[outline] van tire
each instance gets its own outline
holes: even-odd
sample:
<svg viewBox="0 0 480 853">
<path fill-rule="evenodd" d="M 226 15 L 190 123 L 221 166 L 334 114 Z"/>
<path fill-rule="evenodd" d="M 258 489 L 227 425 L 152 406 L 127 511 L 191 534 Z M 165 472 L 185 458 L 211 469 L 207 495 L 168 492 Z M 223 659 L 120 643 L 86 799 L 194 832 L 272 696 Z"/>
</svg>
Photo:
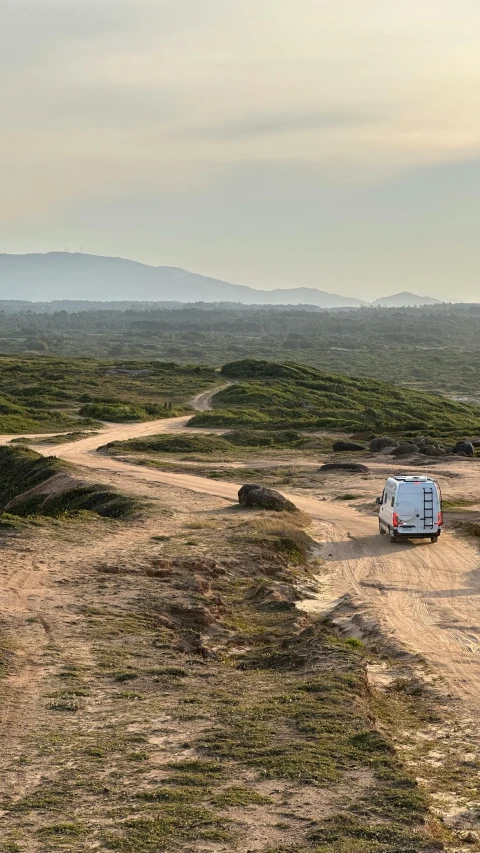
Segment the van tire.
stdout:
<svg viewBox="0 0 480 853">
<path fill-rule="evenodd" d="M 392 531 L 390 531 L 389 536 L 389 540 L 391 544 L 396 544 L 397 542 L 397 538 L 396 534 Z"/>
<path fill-rule="evenodd" d="M 432 536 L 430 540 L 432 544 L 436 544 L 438 542 L 438 538 L 440 538 L 436 535 L 434 536 Z"/>
<path fill-rule="evenodd" d="M 382 525 L 380 521 L 379 522 L 379 532 L 381 535 L 385 535 L 386 533 L 386 531 Z"/>
</svg>

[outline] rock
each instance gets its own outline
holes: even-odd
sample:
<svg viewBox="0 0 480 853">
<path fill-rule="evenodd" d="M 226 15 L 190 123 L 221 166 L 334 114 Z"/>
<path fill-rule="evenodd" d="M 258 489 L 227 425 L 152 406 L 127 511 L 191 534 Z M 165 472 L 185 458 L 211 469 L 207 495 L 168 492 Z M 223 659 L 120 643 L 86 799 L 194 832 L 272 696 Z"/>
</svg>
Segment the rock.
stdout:
<svg viewBox="0 0 480 853">
<path fill-rule="evenodd" d="M 468 831 L 461 834 L 461 841 L 468 844 L 476 844 L 480 838 L 477 833 L 472 831 Z"/>
<path fill-rule="evenodd" d="M 391 438 L 385 437 L 378 437 L 370 440 L 369 448 L 371 452 L 378 452 L 387 447 L 398 447 L 398 442 Z"/>
<path fill-rule="evenodd" d="M 365 451 L 366 449 L 363 445 L 355 442 L 351 441 L 338 440 L 333 443 L 333 452 L 360 451 Z"/>
<path fill-rule="evenodd" d="M 366 466 L 361 464 L 355 463 L 326 463 L 318 470 L 321 472 L 333 471 L 336 470 L 349 472 L 368 473 L 370 469 Z"/>
<path fill-rule="evenodd" d="M 419 447 L 421 453 L 425 455 L 433 457 L 437 457 L 444 456 L 446 453 L 445 448 L 433 445 L 426 444 Z"/>
<path fill-rule="evenodd" d="M 417 445 L 409 442 L 401 442 L 395 449 L 393 453 L 394 456 L 404 456 L 419 452 L 419 449 Z"/>
<path fill-rule="evenodd" d="M 453 452 L 456 453 L 463 453 L 467 456 L 474 456 L 474 447 L 472 443 L 468 441 L 460 441 L 455 444 Z"/>
<path fill-rule="evenodd" d="M 253 484 L 247 484 L 242 486 L 238 493 L 239 504 L 244 507 L 256 508 L 277 511 L 295 511 L 296 508 L 294 504 L 278 492 L 272 489 L 265 488 L 259 485 Z"/>
<path fill-rule="evenodd" d="M 480 439 L 475 439 L 471 441 L 472 446 L 475 448 L 480 448 Z"/>
</svg>

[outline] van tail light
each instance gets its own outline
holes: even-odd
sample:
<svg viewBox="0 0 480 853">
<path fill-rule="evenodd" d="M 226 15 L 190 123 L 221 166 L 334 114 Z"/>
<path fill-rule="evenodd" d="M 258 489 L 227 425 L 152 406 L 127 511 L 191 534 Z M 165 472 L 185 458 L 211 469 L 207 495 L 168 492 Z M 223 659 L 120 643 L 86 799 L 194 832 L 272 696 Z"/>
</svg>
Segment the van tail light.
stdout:
<svg viewBox="0 0 480 853">
<path fill-rule="evenodd" d="M 438 513 L 438 525 L 439 527 L 443 525 L 443 513 L 444 512 L 440 511 Z"/>
<path fill-rule="evenodd" d="M 394 527 L 398 527 L 399 523 L 398 515 L 395 513 L 393 513 L 393 525 Z"/>
</svg>

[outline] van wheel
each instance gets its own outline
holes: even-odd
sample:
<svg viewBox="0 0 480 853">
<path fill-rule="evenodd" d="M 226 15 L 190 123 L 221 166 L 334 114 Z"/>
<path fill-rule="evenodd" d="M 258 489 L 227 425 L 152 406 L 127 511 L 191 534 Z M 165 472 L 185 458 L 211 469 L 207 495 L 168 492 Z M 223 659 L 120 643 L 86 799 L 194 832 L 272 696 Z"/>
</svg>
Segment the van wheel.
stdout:
<svg viewBox="0 0 480 853">
<path fill-rule="evenodd" d="M 379 520 L 379 532 L 381 535 L 385 535 L 387 533 Z"/>
<path fill-rule="evenodd" d="M 392 544 L 396 544 L 398 540 L 397 541 L 397 537 L 393 531 L 390 531 L 389 538 L 390 543 Z"/>
<path fill-rule="evenodd" d="M 435 535 L 436 536 L 432 536 L 430 540 L 432 544 L 436 544 L 438 541 L 438 539 L 439 537 Z"/>
</svg>

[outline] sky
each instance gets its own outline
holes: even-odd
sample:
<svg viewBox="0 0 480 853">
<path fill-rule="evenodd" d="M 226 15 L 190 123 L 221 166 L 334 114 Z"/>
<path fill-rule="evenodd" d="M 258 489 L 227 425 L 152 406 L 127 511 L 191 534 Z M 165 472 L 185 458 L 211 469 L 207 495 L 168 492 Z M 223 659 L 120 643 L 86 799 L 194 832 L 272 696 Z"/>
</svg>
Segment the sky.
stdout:
<svg viewBox="0 0 480 853">
<path fill-rule="evenodd" d="M 175 266 L 257 288 L 308 286 L 367 299 L 405 289 L 446 299 L 480 300 L 480 3 L 476 0 L 250 0 L 3 0 L 0 39 L 0 252 L 79 251 L 132 258 L 149 264 Z"/>
</svg>

